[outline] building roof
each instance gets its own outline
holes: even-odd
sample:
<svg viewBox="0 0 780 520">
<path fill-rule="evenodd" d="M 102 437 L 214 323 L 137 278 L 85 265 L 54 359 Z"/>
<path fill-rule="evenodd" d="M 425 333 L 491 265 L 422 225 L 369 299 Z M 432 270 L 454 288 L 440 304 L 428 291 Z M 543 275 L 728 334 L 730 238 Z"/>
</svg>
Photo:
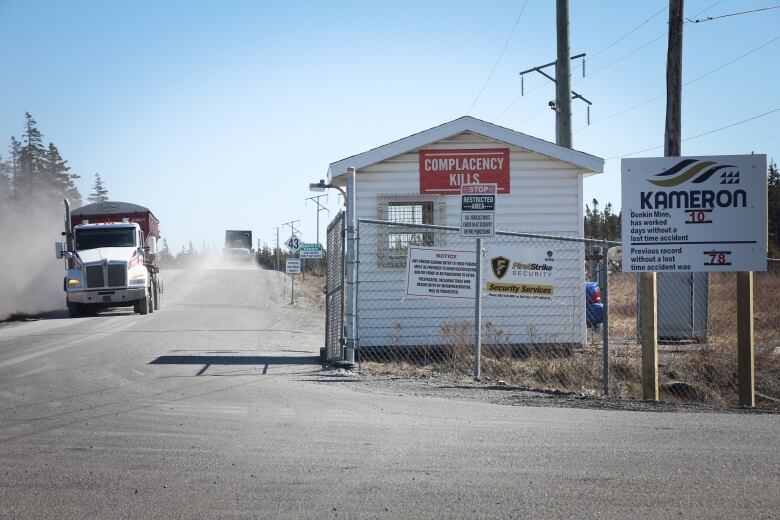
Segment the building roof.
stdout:
<svg viewBox="0 0 780 520">
<path fill-rule="evenodd" d="M 353 156 L 348 157 L 330 164 L 327 174 L 330 181 L 345 174 L 348 167 L 354 167 L 358 170 L 402 154 L 418 149 L 435 142 L 468 132 L 516 146 L 548 157 L 566 162 L 582 169 L 586 173 L 602 173 L 604 164 L 604 159 L 579 151 L 568 148 L 469 116 L 464 116 L 457 119 Z"/>
</svg>

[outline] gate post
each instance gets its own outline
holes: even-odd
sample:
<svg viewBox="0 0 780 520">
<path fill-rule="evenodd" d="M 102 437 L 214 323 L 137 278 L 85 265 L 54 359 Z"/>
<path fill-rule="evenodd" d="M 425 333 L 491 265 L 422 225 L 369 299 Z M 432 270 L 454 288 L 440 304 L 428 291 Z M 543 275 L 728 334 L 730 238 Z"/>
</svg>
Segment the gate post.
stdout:
<svg viewBox="0 0 780 520">
<path fill-rule="evenodd" d="M 346 174 L 347 194 L 346 217 L 347 223 L 347 241 L 346 248 L 348 303 L 346 316 L 347 320 L 347 331 L 345 355 L 345 361 L 354 363 L 357 332 L 356 325 L 356 315 L 357 311 L 356 300 L 356 261 L 355 248 L 356 220 L 355 167 L 349 167 Z"/>
<path fill-rule="evenodd" d="M 605 238 L 602 248 L 602 275 L 601 292 L 603 309 L 602 326 L 603 356 L 603 390 L 604 396 L 609 396 L 609 257 L 609 244 Z"/>
<path fill-rule="evenodd" d="M 482 293 L 481 289 L 482 265 L 482 238 L 476 238 L 476 262 L 475 285 L 475 355 L 474 378 L 478 381 L 481 377 L 481 345 L 482 339 L 481 335 L 482 305 L 481 299 Z"/>
</svg>

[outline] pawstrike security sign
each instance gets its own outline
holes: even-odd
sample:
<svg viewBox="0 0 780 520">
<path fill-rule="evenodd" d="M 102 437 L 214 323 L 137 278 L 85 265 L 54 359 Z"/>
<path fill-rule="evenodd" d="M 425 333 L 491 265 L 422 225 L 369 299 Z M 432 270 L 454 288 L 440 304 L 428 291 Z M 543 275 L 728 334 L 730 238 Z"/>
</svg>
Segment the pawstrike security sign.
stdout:
<svg viewBox="0 0 780 520">
<path fill-rule="evenodd" d="M 559 280 L 558 271 L 556 267 L 554 251 L 544 247 L 520 247 L 492 246 L 488 248 L 483 275 L 485 282 L 485 293 L 492 296 L 546 299 L 554 298 L 556 285 Z"/>
<path fill-rule="evenodd" d="M 624 271 L 673 272 L 718 271 L 766 271 L 767 234 L 766 181 L 767 164 L 766 155 L 748 155 L 644 158 L 622 160 L 622 250 Z"/>
<path fill-rule="evenodd" d="M 461 185 L 466 184 L 495 183 L 500 194 L 510 193 L 510 176 L 509 149 L 449 149 L 445 150 L 419 150 L 420 194 L 461 195 Z"/>
</svg>

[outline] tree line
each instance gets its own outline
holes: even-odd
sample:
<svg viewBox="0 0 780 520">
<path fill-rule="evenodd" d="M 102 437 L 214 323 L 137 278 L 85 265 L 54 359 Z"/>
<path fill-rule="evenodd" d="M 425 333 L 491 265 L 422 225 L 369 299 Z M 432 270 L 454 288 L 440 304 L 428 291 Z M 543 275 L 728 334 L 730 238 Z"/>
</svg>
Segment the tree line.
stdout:
<svg viewBox="0 0 780 520">
<path fill-rule="evenodd" d="M 81 176 L 72 172 L 67 160 L 63 158 L 57 146 L 52 142 L 45 143 L 44 135 L 40 130 L 36 121 L 30 113 L 26 112 L 23 130 L 19 138 L 12 136 L 7 157 L 0 154 L 0 210 L 5 211 L 16 209 L 30 209 L 42 211 L 54 208 L 59 208 L 63 198 L 67 198 L 74 209 L 81 206 L 83 201 L 81 193 L 74 182 Z M 108 189 L 100 174 L 95 173 L 95 179 L 87 201 L 92 203 L 109 201 Z"/>
</svg>

